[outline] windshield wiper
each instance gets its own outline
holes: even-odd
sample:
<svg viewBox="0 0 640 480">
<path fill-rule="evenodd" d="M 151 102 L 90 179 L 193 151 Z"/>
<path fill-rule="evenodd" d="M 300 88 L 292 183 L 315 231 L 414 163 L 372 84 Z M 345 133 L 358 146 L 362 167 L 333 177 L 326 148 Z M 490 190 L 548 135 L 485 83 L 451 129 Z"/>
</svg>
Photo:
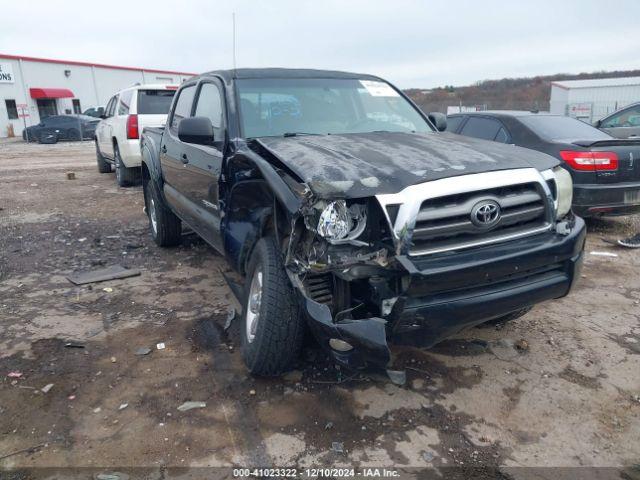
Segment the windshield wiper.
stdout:
<svg viewBox="0 0 640 480">
<path fill-rule="evenodd" d="M 292 137 L 306 135 L 323 135 L 319 133 L 295 132 L 286 132 L 281 136 L 286 137 Z"/>
</svg>

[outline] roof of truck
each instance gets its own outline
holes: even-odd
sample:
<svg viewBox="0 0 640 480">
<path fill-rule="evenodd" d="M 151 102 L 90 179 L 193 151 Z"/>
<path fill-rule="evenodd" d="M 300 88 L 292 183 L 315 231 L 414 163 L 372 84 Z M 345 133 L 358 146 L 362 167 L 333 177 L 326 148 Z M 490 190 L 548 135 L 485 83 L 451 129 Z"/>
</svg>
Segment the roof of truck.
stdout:
<svg viewBox="0 0 640 480">
<path fill-rule="evenodd" d="M 219 76 L 227 81 L 233 79 L 274 78 L 330 78 L 353 79 L 363 79 L 380 80 L 380 78 L 372 75 L 339 71 L 312 69 L 269 68 L 238 68 L 240 69 L 222 70 L 216 70 L 204 73 L 200 76 Z"/>
</svg>

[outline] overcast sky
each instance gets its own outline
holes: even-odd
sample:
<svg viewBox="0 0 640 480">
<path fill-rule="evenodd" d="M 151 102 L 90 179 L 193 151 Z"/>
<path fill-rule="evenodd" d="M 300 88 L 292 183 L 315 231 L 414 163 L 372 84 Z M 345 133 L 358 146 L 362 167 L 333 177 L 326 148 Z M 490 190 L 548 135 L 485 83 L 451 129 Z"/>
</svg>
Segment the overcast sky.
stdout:
<svg viewBox="0 0 640 480">
<path fill-rule="evenodd" d="M 419 0 L 371 1 L 348 0 L 338 1 L 307 0 L 235 1 L 175 0 L 170 2 L 141 0 L 75 1 L 8 0 L 2 2 L 1 53 L 75 60 L 193 72 L 232 67 L 232 12 L 236 13 L 237 67 L 260 67 L 271 66 L 334 69 L 378 74 L 404 88 L 470 84 L 480 80 L 545 74 L 640 68 L 640 0 L 575 0 L 445 1 Z"/>
</svg>

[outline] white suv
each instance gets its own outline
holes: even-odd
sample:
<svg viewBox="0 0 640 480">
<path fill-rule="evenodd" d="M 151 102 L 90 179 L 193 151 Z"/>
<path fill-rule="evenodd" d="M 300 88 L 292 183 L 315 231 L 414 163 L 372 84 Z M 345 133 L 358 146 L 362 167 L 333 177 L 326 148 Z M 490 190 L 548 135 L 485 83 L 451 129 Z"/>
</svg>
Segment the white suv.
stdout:
<svg viewBox="0 0 640 480">
<path fill-rule="evenodd" d="M 95 135 L 98 170 L 102 173 L 112 172 L 111 164 L 115 166 L 117 182 L 120 187 L 129 186 L 138 182 L 140 178 L 141 155 L 140 150 L 140 136 L 144 127 L 155 127 L 164 126 L 169 109 L 177 86 L 152 84 L 142 85 L 138 84 L 120 91 L 111 98 L 107 104 L 101 120 L 96 129 Z"/>
</svg>

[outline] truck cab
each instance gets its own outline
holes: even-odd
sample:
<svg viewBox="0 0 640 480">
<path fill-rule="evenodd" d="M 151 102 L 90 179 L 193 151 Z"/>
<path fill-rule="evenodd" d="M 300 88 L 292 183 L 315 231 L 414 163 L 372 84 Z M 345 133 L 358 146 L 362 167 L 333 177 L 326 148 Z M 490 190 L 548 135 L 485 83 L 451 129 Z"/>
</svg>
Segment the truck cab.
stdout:
<svg viewBox="0 0 640 480">
<path fill-rule="evenodd" d="M 256 375 L 278 375 L 291 367 L 302 347 L 304 331 L 309 330 L 336 361 L 351 368 L 393 367 L 392 343 L 429 347 L 461 330 L 488 321 L 512 319 L 525 314 L 534 304 L 567 295 L 580 273 L 585 237 L 584 221 L 571 213 L 572 180 L 557 159 L 539 152 L 445 133 L 446 121 L 440 114 L 425 115 L 396 87 L 376 76 L 332 71 L 276 69 L 241 69 L 210 72 L 188 80 L 178 89 L 164 128 L 145 128 L 142 137 L 142 177 L 151 234 L 159 246 L 179 245 L 184 222 L 220 253 L 245 281 L 231 285 L 244 308 L 239 317 L 243 357 L 249 370 Z"/>
</svg>

